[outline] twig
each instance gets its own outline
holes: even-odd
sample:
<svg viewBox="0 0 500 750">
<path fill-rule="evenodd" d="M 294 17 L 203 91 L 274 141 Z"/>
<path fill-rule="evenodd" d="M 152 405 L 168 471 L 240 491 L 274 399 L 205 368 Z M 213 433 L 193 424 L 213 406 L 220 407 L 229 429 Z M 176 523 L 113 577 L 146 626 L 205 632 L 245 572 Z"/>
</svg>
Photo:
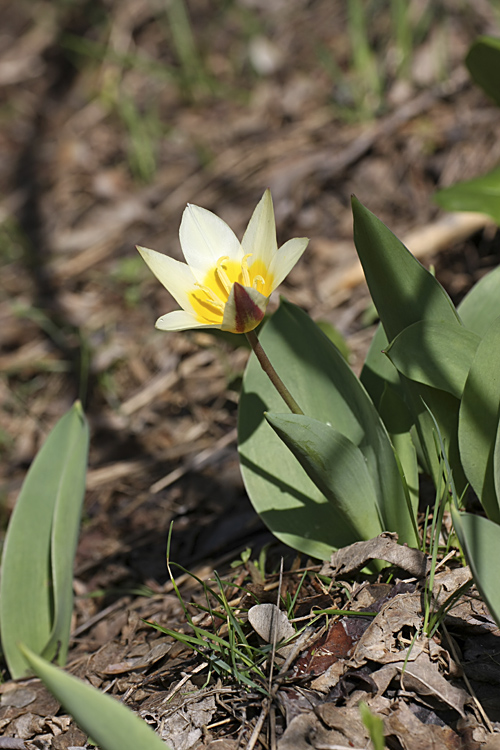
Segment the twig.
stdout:
<svg viewBox="0 0 500 750">
<path fill-rule="evenodd" d="M 266 718 L 268 714 L 270 706 L 270 699 L 264 699 L 263 703 L 263 707 L 248 743 L 247 742 L 246 750 L 253 750 L 254 747 L 257 741 L 263 725 Z"/>
</svg>

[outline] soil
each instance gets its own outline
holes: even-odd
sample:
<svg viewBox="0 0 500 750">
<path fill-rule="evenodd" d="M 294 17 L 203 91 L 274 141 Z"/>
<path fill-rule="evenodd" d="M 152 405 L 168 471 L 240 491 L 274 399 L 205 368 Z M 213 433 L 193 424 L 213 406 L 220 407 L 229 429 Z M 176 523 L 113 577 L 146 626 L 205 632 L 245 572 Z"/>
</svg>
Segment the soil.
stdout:
<svg viewBox="0 0 500 750">
<path fill-rule="evenodd" d="M 172 2 L 169 9 L 151 0 L 83 0 L 49 3 L 39 0 L 3 0 L 0 63 L 0 218 L 2 281 L 0 295 L 0 434 L 3 531 L 27 470 L 49 430 L 78 397 L 92 429 L 85 511 L 75 566 L 75 608 L 69 670 L 125 700 L 159 727 L 157 701 L 179 694 L 183 674 L 208 702 L 200 719 L 183 709 L 186 723 L 199 729 L 194 744 L 173 744 L 174 750 L 192 747 L 237 748 L 248 744 L 263 698 L 230 683 L 201 688 L 208 678 L 198 659 L 142 623 L 141 617 L 186 632 L 185 615 L 173 591 L 166 565 L 166 538 L 173 521 L 170 559 L 208 581 L 216 569 L 268 602 L 281 557 L 292 597 L 306 568 L 311 572 L 300 599 L 328 596 L 328 606 L 343 607 L 346 599 L 319 584 L 319 565 L 278 544 L 259 520 L 244 492 L 235 444 L 238 393 L 249 350 L 208 332 L 162 333 L 153 328 L 156 318 L 177 306 L 144 265 L 133 246 L 144 245 L 182 259 L 177 231 L 186 202 L 209 208 L 224 219 L 240 237 L 265 187 L 272 189 L 280 245 L 291 237 L 310 236 L 309 249 L 279 291 L 318 320 L 330 322 L 347 339 L 352 367 L 359 373 L 375 324 L 353 245 L 349 199 L 353 193 L 431 266 L 455 302 L 500 259 L 500 234 L 486 218 L 464 230 L 454 224 L 443 242 L 440 230 L 446 217 L 432 200 L 434 190 L 483 173 L 500 162 L 499 111 L 471 81 L 463 63 L 468 47 L 479 34 L 500 34 L 495 3 L 408 2 L 414 41 L 406 59 L 396 41 L 389 3 L 364 3 L 374 60 L 361 71 L 351 51 L 347 5 L 335 0 L 248 0 Z M 424 698 L 412 685 L 406 703 L 392 691 L 391 725 L 385 724 L 391 747 L 495 747 L 499 707 L 484 688 L 483 712 Z M 45 692 L 15 711 L 2 699 L 0 731 L 28 747 L 83 747 L 86 739 Z M 294 747 L 283 733 L 295 712 L 279 717 L 274 741 L 267 716 L 254 747 Z M 414 745 L 395 724 L 411 725 L 407 706 L 423 725 L 439 726 L 443 734 Z M 449 683 L 460 678 L 459 658 L 443 640 L 439 657 Z M 249 565 L 230 568 L 248 547 L 254 560 L 266 549 L 265 580 Z M 202 594 L 196 581 L 184 575 L 181 590 L 185 603 Z M 499 636 L 486 611 L 481 610 L 482 637 Z M 471 613 L 456 638 L 470 652 Z M 345 742 L 366 742 L 351 715 L 352 736 L 344 732 Z M 316 707 L 314 715 L 325 733 L 333 724 Z M 15 687 L 4 667 L 3 697 Z M 152 657 L 149 651 L 163 642 L 170 648 Z M 309 724 L 300 737 L 318 735 Z M 349 585 L 364 584 L 352 574 Z M 374 708 L 387 717 L 387 705 Z M 376 69 L 379 84 L 369 84 Z"/>
</svg>

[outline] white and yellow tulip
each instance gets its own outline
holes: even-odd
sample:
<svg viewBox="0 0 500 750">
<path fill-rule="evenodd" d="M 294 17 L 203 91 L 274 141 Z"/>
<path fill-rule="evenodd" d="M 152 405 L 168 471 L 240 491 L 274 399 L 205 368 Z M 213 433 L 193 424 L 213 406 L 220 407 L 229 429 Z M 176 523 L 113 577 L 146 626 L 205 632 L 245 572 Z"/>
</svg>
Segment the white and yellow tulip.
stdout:
<svg viewBox="0 0 500 750">
<path fill-rule="evenodd" d="M 161 253 L 142 247 L 137 248 L 150 269 L 182 308 L 162 316 L 156 321 L 156 327 L 162 330 L 178 331 L 194 328 L 217 328 L 235 333 L 245 333 L 254 329 L 262 320 L 271 294 L 289 273 L 304 251 L 309 241 L 305 238 L 293 238 L 278 249 L 271 192 L 267 189 L 254 211 L 241 242 L 225 222 L 210 211 L 194 205 L 188 205 L 183 214 L 179 233 L 181 247 L 187 263 L 183 263 Z"/>
</svg>

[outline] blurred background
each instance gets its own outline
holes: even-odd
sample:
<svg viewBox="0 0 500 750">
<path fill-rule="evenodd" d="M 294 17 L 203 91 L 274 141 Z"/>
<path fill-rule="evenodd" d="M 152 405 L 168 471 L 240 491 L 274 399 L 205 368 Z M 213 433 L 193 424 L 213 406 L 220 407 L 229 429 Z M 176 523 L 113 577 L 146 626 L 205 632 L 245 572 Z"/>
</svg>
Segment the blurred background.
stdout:
<svg viewBox="0 0 500 750">
<path fill-rule="evenodd" d="M 89 482 L 76 571 L 83 590 L 119 588 L 143 582 L 153 587 L 165 579 L 165 540 L 170 521 L 175 521 L 171 556 L 189 567 L 233 555 L 248 545 L 256 549 L 269 539 L 246 498 L 239 473 L 235 431 L 239 387 L 248 349 L 203 331 L 166 334 L 154 330 L 154 320 L 177 305 L 153 277 L 134 249 L 136 242 L 181 259 L 177 230 L 187 201 L 215 211 L 241 236 L 262 191 L 270 186 L 275 203 L 279 245 L 294 236 L 310 236 L 310 246 L 280 291 L 325 325 L 333 325 L 347 339 L 352 365 L 358 371 L 375 326 L 369 300 L 356 266 L 349 201 L 352 192 L 402 239 L 428 230 L 426 259 L 455 300 L 500 259 L 500 244 L 494 227 L 485 225 L 466 238 L 452 238 L 438 254 L 431 231 L 443 215 L 431 199 L 435 189 L 478 175 L 500 162 L 499 111 L 471 81 L 462 62 L 472 41 L 482 34 L 500 35 L 499 0 L 52 0 L 3 0 L 0 35 L 0 452 L 0 535 L 4 530 L 25 472 L 49 429 L 77 397 L 82 400 L 92 428 Z"/>
</svg>

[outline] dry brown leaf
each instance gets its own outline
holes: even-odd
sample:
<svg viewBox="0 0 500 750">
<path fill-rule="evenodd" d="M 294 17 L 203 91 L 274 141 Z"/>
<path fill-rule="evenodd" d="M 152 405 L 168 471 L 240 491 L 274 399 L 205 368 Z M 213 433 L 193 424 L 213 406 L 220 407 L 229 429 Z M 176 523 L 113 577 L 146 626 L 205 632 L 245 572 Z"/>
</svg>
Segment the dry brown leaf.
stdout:
<svg viewBox="0 0 500 750">
<path fill-rule="evenodd" d="M 214 691 L 199 690 L 190 680 L 186 680 L 181 690 L 172 697 L 168 695 L 154 695 L 151 699 L 144 702 L 140 712 L 141 717 L 146 719 L 153 717 L 156 723 L 161 727 L 160 736 L 172 750 L 188 750 L 198 746 L 203 733 L 202 728 L 209 724 L 215 712 L 216 708 Z"/>
<path fill-rule="evenodd" d="M 406 691 L 410 690 L 420 695 L 432 696 L 440 702 L 446 704 L 458 712 L 462 717 L 465 715 L 464 706 L 471 700 L 469 695 L 464 689 L 456 687 L 449 682 L 440 671 L 436 663 L 432 662 L 428 654 L 422 651 L 414 661 L 402 662 L 391 664 L 401 676 L 401 683 Z"/>
<path fill-rule="evenodd" d="M 418 550 L 397 544 L 398 534 L 390 532 L 385 532 L 372 540 L 355 543 L 339 550 L 332 555 L 330 561 L 323 566 L 321 574 L 334 578 L 347 575 L 363 567 L 371 560 L 378 559 L 386 561 L 407 571 L 412 575 L 418 578 L 423 577 L 431 569 L 428 557 Z"/>
<path fill-rule="evenodd" d="M 310 683 L 311 688 L 321 693 L 326 693 L 337 685 L 339 681 L 348 668 L 346 662 L 342 661 L 338 661 L 331 665 L 324 674 L 319 676 Z"/>
<path fill-rule="evenodd" d="M 293 626 L 289 621 L 286 613 L 280 610 L 275 604 L 269 603 L 255 605 L 248 610 L 248 618 L 250 623 L 259 636 L 268 643 L 272 643 L 274 639 L 278 642 L 291 638 L 295 633 Z"/>
<path fill-rule="evenodd" d="M 485 743 L 480 746 L 480 750 L 500 750 L 500 734 L 497 733 L 493 735 L 489 735 Z"/>
<path fill-rule="evenodd" d="M 402 594 L 389 601 L 371 623 L 357 644 L 352 660 L 359 666 L 367 660 L 383 663 L 398 661 L 407 657 L 408 649 L 396 641 L 396 636 L 405 627 L 410 627 L 414 632 L 421 628 L 423 621 L 421 594 L 417 592 L 412 594 Z M 410 653 L 409 658 L 415 658 L 423 647 L 417 640 L 413 647 L 413 657 Z"/>
<path fill-rule="evenodd" d="M 469 566 L 466 566 L 438 572 L 434 580 L 433 592 L 438 605 L 442 604 L 446 601 L 462 586 L 471 580 L 472 577 Z"/>
<path fill-rule="evenodd" d="M 384 722 L 386 736 L 395 735 L 401 744 L 404 750 L 459 750 L 461 743 L 457 735 L 448 727 L 443 727 L 431 724 L 423 724 L 412 712 L 405 703 L 399 702 L 398 706 Z"/>
<path fill-rule="evenodd" d="M 366 747 L 367 742 L 369 735 L 361 719 L 359 708 L 353 708 L 337 707 L 330 703 L 324 703 L 316 708 L 316 713 L 329 728 L 335 730 L 341 734 L 349 747 L 355 746 L 362 748 Z"/>
<path fill-rule="evenodd" d="M 278 750 L 310 750 L 314 745 L 314 739 L 322 728 L 319 720 L 312 711 L 295 717 L 287 727 L 277 746 Z"/>
</svg>

